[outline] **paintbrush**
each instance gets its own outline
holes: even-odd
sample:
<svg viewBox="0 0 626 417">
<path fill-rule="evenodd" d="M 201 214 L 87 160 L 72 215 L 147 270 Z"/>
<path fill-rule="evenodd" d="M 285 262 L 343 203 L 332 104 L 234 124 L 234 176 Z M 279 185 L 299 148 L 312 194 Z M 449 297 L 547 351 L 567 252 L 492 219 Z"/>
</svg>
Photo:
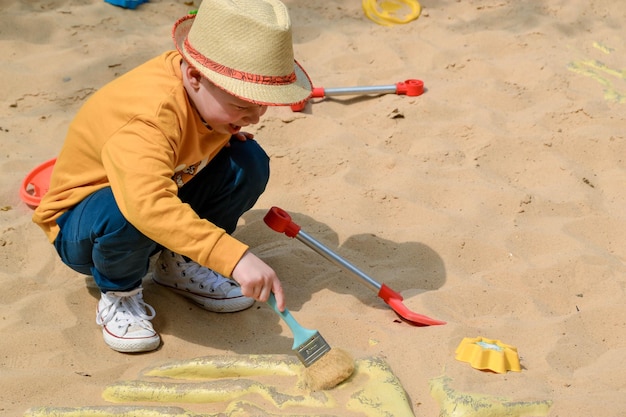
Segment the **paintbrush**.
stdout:
<svg viewBox="0 0 626 417">
<path fill-rule="evenodd" d="M 317 330 L 307 329 L 299 324 L 287 309 L 281 312 L 277 307 L 275 298 L 272 292 L 267 302 L 289 327 L 294 337 L 294 341 L 292 349 L 305 367 L 304 378 L 305 386 L 314 391 L 331 389 L 351 376 L 354 370 L 354 361 L 348 353 L 340 349 L 332 348 Z"/>
</svg>

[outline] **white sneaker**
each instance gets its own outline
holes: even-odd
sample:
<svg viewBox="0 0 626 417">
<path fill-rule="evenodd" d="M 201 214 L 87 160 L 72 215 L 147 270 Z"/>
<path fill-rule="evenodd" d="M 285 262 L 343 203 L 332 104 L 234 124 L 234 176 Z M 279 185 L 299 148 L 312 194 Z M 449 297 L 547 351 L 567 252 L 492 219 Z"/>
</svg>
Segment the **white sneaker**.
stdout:
<svg viewBox="0 0 626 417">
<path fill-rule="evenodd" d="M 217 312 L 237 312 L 248 308 L 254 304 L 254 299 L 243 296 L 239 284 L 208 268 L 204 267 L 193 261 L 187 260 L 182 256 L 164 248 L 157 260 L 153 277 L 154 282 L 170 289 L 192 300 L 208 311 Z"/>
<path fill-rule="evenodd" d="M 142 286 L 131 291 L 125 292 L 110 292 L 102 293 L 97 310 L 96 323 L 102 327 L 105 343 L 114 350 L 121 352 L 141 352 L 155 350 L 160 345 L 160 337 L 154 330 L 150 321 L 155 315 L 155 309 L 143 301 Z"/>
</svg>

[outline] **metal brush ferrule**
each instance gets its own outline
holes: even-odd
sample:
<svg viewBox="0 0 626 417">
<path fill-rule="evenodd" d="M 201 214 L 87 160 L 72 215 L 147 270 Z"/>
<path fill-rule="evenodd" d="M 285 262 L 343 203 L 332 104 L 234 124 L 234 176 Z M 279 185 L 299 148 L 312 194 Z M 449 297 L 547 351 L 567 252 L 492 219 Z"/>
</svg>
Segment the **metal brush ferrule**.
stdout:
<svg viewBox="0 0 626 417">
<path fill-rule="evenodd" d="M 309 367 L 329 351 L 331 348 L 319 332 L 317 332 L 297 349 L 296 354 L 305 367 Z"/>
</svg>

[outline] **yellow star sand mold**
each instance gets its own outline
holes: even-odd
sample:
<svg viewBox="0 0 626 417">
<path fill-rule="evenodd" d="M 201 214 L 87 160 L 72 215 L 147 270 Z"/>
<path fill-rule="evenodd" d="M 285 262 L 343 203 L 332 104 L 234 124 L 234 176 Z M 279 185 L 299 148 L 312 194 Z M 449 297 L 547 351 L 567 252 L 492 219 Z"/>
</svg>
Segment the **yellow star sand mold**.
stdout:
<svg viewBox="0 0 626 417">
<path fill-rule="evenodd" d="M 517 348 L 503 343 L 498 340 L 477 337 L 475 338 L 464 338 L 455 351 L 457 360 L 467 362 L 475 369 L 492 371 L 498 373 L 505 373 L 509 371 L 521 372 L 521 368 Z"/>
</svg>

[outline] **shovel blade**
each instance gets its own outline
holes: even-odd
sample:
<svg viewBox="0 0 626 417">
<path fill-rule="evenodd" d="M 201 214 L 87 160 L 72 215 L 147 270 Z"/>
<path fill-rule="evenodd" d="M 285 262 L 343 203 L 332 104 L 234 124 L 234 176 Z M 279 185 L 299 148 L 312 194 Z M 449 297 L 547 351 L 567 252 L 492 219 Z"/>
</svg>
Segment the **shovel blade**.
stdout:
<svg viewBox="0 0 626 417">
<path fill-rule="evenodd" d="M 381 284 L 381 288 L 378 294 L 378 296 L 382 299 L 403 319 L 413 324 L 422 326 L 441 325 L 447 324 L 445 323 L 447 322 L 434 319 L 414 312 L 404 305 L 402 296 L 384 284 Z"/>
</svg>

